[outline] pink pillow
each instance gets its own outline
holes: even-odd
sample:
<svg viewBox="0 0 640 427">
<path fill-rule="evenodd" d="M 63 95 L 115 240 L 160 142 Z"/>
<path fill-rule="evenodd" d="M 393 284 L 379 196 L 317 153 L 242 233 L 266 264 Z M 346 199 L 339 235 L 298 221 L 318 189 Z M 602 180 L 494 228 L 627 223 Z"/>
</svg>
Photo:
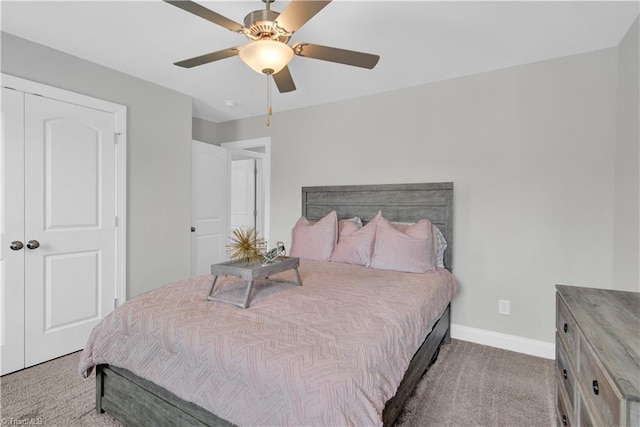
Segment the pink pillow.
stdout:
<svg viewBox="0 0 640 427">
<path fill-rule="evenodd" d="M 447 247 L 447 242 L 444 236 L 440 230 L 437 226 L 432 224 L 433 246 L 434 250 L 436 267 L 445 268 L 444 261 L 444 253 Z M 416 223 L 402 222 L 392 222 L 391 224 L 399 230 L 404 232 L 409 227 Z"/>
<path fill-rule="evenodd" d="M 423 219 L 412 225 L 407 225 L 397 228 L 385 218 L 381 218 L 378 224 L 371 267 L 379 269 L 416 273 L 424 273 L 435 270 L 435 255 L 433 245 L 432 225 L 429 220 Z"/>
<path fill-rule="evenodd" d="M 370 222 L 361 229 L 347 233 L 341 233 L 340 238 L 331 256 L 331 261 L 336 262 L 368 266 L 370 266 L 378 221 L 382 217 L 380 211 Z"/>
<path fill-rule="evenodd" d="M 338 220 L 338 242 L 345 236 L 349 235 L 356 231 L 360 230 L 362 227 L 362 223 L 359 217 L 355 217 L 347 219 Z"/>
<path fill-rule="evenodd" d="M 338 223 L 336 211 L 333 211 L 318 221 L 313 223 L 303 217 L 298 220 L 292 230 L 291 250 L 290 255 L 296 257 L 310 259 L 314 260 L 329 261 L 337 240 Z"/>
</svg>

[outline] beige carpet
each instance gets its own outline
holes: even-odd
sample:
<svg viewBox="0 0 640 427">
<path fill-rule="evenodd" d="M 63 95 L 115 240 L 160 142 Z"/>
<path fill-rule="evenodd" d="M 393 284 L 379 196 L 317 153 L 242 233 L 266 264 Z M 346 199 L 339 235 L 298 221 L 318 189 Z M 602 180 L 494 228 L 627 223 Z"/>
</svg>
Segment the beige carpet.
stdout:
<svg viewBox="0 0 640 427">
<path fill-rule="evenodd" d="M 410 427 L 445 426 L 505 426 L 524 427 L 555 426 L 555 394 L 554 361 L 461 341 L 453 340 L 451 345 L 442 345 L 438 359 L 418 384 L 414 395 L 407 403 L 396 426 Z"/>
<path fill-rule="evenodd" d="M 452 344 L 443 346 L 436 364 L 424 376 L 396 425 L 404 427 L 427 426 L 555 426 L 553 361 L 538 358 L 461 341 L 453 340 Z M 95 378 L 81 379 L 77 373 L 79 352 L 21 371 L 0 378 L 1 425 L 89 426 L 121 426 L 107 414 L 95 414 Z"/>
<path fill-rule="evenodd" d="M 95 410 L 95 375 L 88 379 L 82 379 L 77 372 L 80 353 L 78 352 L 33 367 L 4 376 L 0 378 L 0 411 L 2 419 L 2 426 L 36 426 L 40 425 L 49 426 L 121 426 L 114 419 L 104 414 L 98 415 Z"/>
</svg>

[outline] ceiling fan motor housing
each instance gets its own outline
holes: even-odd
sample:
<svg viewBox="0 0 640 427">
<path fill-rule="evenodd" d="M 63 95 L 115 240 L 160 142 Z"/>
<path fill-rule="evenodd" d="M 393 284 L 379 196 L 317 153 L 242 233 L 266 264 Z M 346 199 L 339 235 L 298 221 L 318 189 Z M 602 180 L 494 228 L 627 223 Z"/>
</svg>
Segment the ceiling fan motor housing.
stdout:
<svg viewBox="0 0 640 427">
<path fill-rule="evenodd" d="M 244 26 L 247 30 L 245 33 L 250 39 L 257 40 L 269 39 L 286 43 L 290 40 L 291 34 L 284 29 L 277 26 L 275 22 L 280 12 L 264 9 L 251 12 L 244 19 Z"/>
</svg>

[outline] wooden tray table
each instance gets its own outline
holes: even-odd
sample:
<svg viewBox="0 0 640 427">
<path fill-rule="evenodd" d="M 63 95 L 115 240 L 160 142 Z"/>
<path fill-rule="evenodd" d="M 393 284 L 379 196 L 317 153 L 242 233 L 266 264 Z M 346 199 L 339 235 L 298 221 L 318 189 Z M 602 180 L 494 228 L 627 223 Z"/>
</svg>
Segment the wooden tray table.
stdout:
<svg viewBox="0 0 640 427">
<path fill-rule="evenodd" d="M 298 270 L 299 262 L 299 258 L 293 257 L 281 257 L 269 264 L 249 263 L 242 261 L 229 261 L 211 265 L 211 272 L 214 277 L 212 285 L 206 299 L 209 301 L 216 301 L 228 303 L 236 305 L 244 309 L 249 307 L 253 285 L 255 280 L 264 279 L 274 282 L 287 283 L 292 283 L 302 287 L 302 282 Z M 242 279 L 246 281 L 247 285 L 243 302 L 236 301 L 216 296 L 214 289 L 220 275 L 227 276 L 234 276 Z M 295 270 L 296 282 L 290 282 L 274 279 L 269 279 L 271 275 L 286 271 L 291 269 Z"/>
</svg>

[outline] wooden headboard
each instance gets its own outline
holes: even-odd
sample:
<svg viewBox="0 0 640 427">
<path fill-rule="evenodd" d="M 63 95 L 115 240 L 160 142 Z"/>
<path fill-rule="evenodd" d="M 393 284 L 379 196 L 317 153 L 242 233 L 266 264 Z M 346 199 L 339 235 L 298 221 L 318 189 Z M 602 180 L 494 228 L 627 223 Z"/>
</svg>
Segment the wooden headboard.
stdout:
<svg viewBox="0 0 640 427">
<path fill-rule="evenodd" d="M 331 186 L 302 187 L 302 215 L 311 220 L 318 220 L 333 210 L 337 212 L 338 218 L 342 219 L 357 216 L 365 223 L 371 220 L 380 209 L 384 217 L 392 221 L 407 222 L 414 222 L 423 218 L 427 218 L 440 229 L 447 241 L 448 246 L 444 256 L 445 267 L 452 271 L 453 225 L 453 182 L 439 183 L 395 184 L 375 185 Z"/>
</svg>

